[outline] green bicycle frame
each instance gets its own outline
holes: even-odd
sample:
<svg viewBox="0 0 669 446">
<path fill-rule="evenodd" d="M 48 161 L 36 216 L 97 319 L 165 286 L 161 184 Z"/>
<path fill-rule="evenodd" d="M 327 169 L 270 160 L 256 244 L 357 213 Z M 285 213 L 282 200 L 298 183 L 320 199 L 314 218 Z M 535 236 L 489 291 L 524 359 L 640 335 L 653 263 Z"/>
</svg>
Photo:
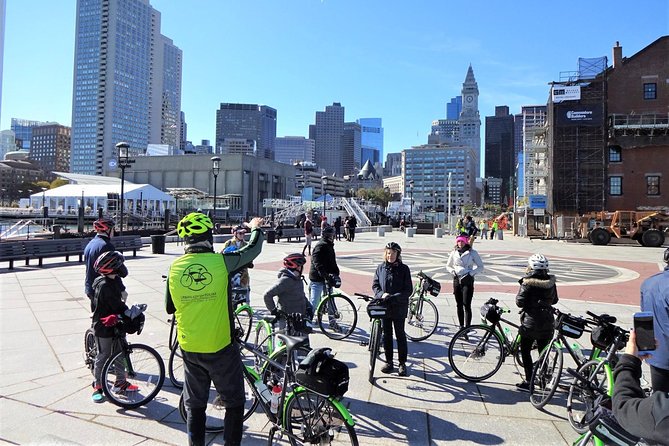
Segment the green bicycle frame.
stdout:
<svg viewBox="0 0 669 446">
<path fill-rule="evenodd" d="M 327 397 L 328 401 L 330 401 L 335 407 L 342 416 L 347 424 L 354 427 L 355 423 L 350 413 L 342 403 L 338 399 L 331 397 Z M 285 400 L 283 408 L 283 418 L 284 428 L 288 428 L 285 425 L 287 418 L 286 410 L 291 399 L 295 398 L 299 394 L 309 390 L 302 386 L 298 386 L 286 394 Z"/>
<path fill-rule="evenodd" d="M 315 314 L 318 314 L 320 309 L 323 305 L 324 301 L 328 300 L 330 300 L 325 298 L 330 298 L 339 297 L 343 296 L 343 293 L 337 292 L 333 292 L 335 293 L 325 293 L 322 295 L 318 305 L 316 309 L 315 310 Z"/>
</svg>

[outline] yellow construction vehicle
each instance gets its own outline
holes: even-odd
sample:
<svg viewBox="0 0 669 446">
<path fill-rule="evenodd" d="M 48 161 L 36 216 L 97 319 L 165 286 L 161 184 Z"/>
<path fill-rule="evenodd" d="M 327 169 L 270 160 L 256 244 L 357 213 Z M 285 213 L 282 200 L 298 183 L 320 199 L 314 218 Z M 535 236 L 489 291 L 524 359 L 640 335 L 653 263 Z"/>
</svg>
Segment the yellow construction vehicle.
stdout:
<svg viewBox="0 0 669 446">
<path fill-rule="evenodd" d="M 588 233 L 588 238 L 593 245 L 607 245 L 611 239 L 612 235 L 618 238 L 631 238 L 643 246 L 654 247 L 659 247 L 663 245 L 666 237 L 669 237 L 669 214 L 661 211 L 617 211 L 611 212 L 604 211 L 590 214 L 590 221 L 594 221 L 594 226 Z"/>
</svg>

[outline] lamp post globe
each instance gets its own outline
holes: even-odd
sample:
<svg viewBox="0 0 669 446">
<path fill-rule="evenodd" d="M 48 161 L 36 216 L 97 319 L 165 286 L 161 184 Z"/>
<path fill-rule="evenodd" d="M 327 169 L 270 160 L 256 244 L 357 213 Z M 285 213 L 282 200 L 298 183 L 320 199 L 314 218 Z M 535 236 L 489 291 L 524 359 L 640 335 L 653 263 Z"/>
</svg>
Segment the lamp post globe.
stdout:
<svg viewBox="0 0 669 446">
<path fill-rule="evenodd" d="M 212 165 L 212 172 L 214 180 L 214 188 L 213 209 L 212 222 L 215 229 L 216 221 L 216 216 L 217 194 L 217 177 L 220 171 L 220 166 L 221 158 L 217 156 L 211 157 Z"/>
</svg>

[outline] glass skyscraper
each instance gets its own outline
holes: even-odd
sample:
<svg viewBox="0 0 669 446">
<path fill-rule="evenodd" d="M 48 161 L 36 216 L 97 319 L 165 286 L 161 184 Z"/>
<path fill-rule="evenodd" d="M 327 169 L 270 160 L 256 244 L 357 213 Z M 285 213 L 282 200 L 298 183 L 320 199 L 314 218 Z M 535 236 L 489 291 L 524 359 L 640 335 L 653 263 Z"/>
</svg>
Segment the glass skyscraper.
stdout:
<svg viewBox="0 0 669 446">
<path fill-rule="evenodd" d="M 168 144 L 178 147 L 178 131 L 180 127 L 181 51 L 168 39 L 160 35 L 160 13 L 152 8 L 148 0 L 78 0 L 75 42 L 74 83 L 73 92 L 71 172 L 95 175 L 104 175 L 117 169 L 117 156 L 115 144 L 122 141 L 129 143 L 131 154 L 143 154 L 149 144 Z"/>
<path fill-rule="evenodd" d="M 362 151 L 360 164 L 363 165 L 368 160 L 375 165 L 381 162 L 383 155 L 384 131 L 381 118 L 361 118 L 357 120 L 361 127 L 361 143 Z"/>
<path fill-rule="evenodd" d="M 21 147 L 25 150 L 29 150 L 31 142 L 33 128 L 39 126 L 46 125 L 49 123 L 23 119 L 11 118 L 11 130 L 14 131 L 16 139 L 21 140 Z"/>
<path fill-rule="evenodd" d="M 255 141 L 256 155 L 260 157 L 273 160 L 276 136 L 277 110 L 265 105 L 251 104 L 221 103 L 219 108 L 216 112 L 216 153 L 225 153 L 225 139 L 243 139 Z"/>
</svg>

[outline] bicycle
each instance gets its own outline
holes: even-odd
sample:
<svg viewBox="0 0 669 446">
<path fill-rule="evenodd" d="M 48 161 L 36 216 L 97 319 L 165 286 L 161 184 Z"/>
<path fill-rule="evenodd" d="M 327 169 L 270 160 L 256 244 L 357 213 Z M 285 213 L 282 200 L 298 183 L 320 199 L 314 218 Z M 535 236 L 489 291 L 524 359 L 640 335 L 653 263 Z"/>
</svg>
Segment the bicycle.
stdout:
<svg viewBox="0 0 669 446">
<path fill-rule="evenodd" d="M 355 329 L 357 322 L 357 309 L 349 297 L 340 292 L 334 292 L 333 289 L 339 286 L 340 282 L 337 277 L 335 284 L 331 284 L 326 281 L 323 295 L 315 311 L 315 314 L 319 328 L 328 338 L 336 340 L 341 340 L 351 335 Z"/>
<path fill-rule="evenodd" d="M 567 313 L 563 313 L 558 310 L 553 309 L 556 316 L 554 324 L 555 330 L 550 342 L 540 355 L 536 363 L 529 383 L 530 401 L 533 406 L 539 409 L 545 406 L 551 399 L 557 390 L 562 374 L 564 360 L 563 355 L 563 348 L 572 357 L 577 367 L 599 356 L 601 350 L 595 347 L 591 350 L 590 355 L 586 358 L 578 353 L 570 344 L 567 338 L 577 339 L 581 337 L 589 322 L 582 318 L 573 316 Z"/>
<path fill-rule="evenodd" d="M 102 391 L 110 402 L 125 409 L 131 409 L 139 407 L 148 403 L 156 396 L 161 389 L 165 379 L 165 369 L 162 358 L 154 349 L 146 345 L 137 343 L 129 344 L 126 338 L 125 323 L 120 315 L 119 322 L 114 327 L 114 334 L 112 346 L 112 354 L 105 363 L 102 370 Z M 93 329 L 89 327 L 84 334 L 84 357 L 86 366 L 93 372 L 97 350 L 97 346 Z M 136 332 L 140 334 L 143 328 L 143 323 Z M 124 384 L 119 384 L 120 380 Z"/>
<path fill-rule="evenodd" d="M 276 314 L 263 317 L 256 326 L 255 343 L 255 348 L 264 354 L 271 357 L 275 361 L 285 364 L 287 360 L 287 354 L 286 349 L 277 337 L 278 334 L 282 334 L 295 337 L 306 337 L 312 332 L 311 328 L 306 326 L 305 321 L 302 315 L 298 313 L 289 314 L 277 309 Z M 307 342 L 304 346 L 299 348 L 295 354 L 296 364 L 306 357 L 311 350 L 307 337 Z M 257 371 L 261 371 L 268 366 L 265 362 L 255 363 Z M 276 326 L 279 321 L 285 321 L 285 327 L 277 331 Z"/>
<path fill-rule="evenodd" d="M 470 325 L 459 330 L 453 337 L 448 348 L 449 363 L 454 372 L 460 377 L 473 382 L 478 382 L 489 378 L 495 374 L 500 368 L 507 356 L 513 355 L 517 370 L 523 375 L 524 371 L 520 349 L 520 333 L 513 337 L 508 327 L 502 328 L 501 321 L 519 330 L 520 326 L 502 317 L 503 313 L 510 313 L 511 310 L 498 307 L 498 299 L 491 298 L 481 307 L 482 325 Z M 487 325 L 488 321 L 492 325 Z"/>
<path fill-rule="evenodd" d="M 430 337 L 436 330 L 439 320 L 439 315 L 436 305 L 429 299 L 428 294 L 437 297 L 441 289 L 441 284 L 420 271 L 417 275 L 419 280 L 409 301 L 409 308 L 408 317 L 406 325 L 406 337 L 412 341 L 421 341 Z"/>
<path fill-rule="evenodd" d="M 599 357 L 585 362 L 576 370 L 568 367 L 567 372 L 574 377 L 569 389 L 567 400 L 567 410 L 569 422 L 574 430 L 580 434 L 585 433 L 595 416 L 596 408 L 603 399 L 612 395 L 613 391 L 613 367 L 617 361 L 617 351 L 625 347 L 629 336 L 629 332 L 614 324 L 616 321 L 616 317 L 605 315 L 597 315 L 587 310 L 587 315 L 593 318 L 593 323 L 598 326 L 591 331 L 591 341 L 594 347 L 598 347 L 607 353 L 604 357 Z"/>
<path fill-rule="evenodd" d="M 283 364 L 275 361 L 272 356 L 268 356 L 251 344 L 240 340 L 239 344 L 242 349 L 251 353 L 256 359 L 254 363 L 264 363 L 269 368 L 280 371 L 281 379 L 272 374 L 264 376 L 251 365 L 244 365 L 243 370 L 245 390 L 247 398 L 243 419 L 247 419 L 260 407 L 272 425 L 268 442 L 271 445 L 275 434 L 286 435 L 292 445 L 309 443 L 314 444 L 345 444 L 358 445 L 352 416 L 336 396 L 330 396 L 329 389 L 316 388 L 312 390 L 314 382 L 299 380 L 294 356 L 297 349 L 306 347 L 307 338 L 292 337 L 280 333 L 276 334 L 285 347 L 287 357 L 292 359 Z M 220 403 L 215 417 L 220 421 L 218 433 L 223 430 L 224 408 Z M 182 396 L 179 405 L 179 411 L 185 420 L 185 407 Z M 206 429 L 213 432 L 210 425 Z"/>
<path fill-rule="evenodd" d="M 370 355 L 368 377 L 368 381 L 372 384 L 374 384 L 374 372 L 377 358 L 379 357 L 379 353 L 381 342 L 382 332 L 383 332 L 381 320 L 387 315 L 387 307 L 383 300 L 370 296 L 358 293 L 353 293 L 357 296 L 368 303 L 367 310 L 371 322 L 369 340 L 367 344 Z M 360 345 L 365 345 L 363 341 Z"/>
<path fill-rule="evenodd" d="M 169 340 L 170 354 L 168 361 L 168 376 L 173 386 L 180 389 L 183 385 L 183 360 L 177 337 L 178 329 L 175 316 L 167 320 L 171 323 Z M 253 310 L 246 302 L 246 296 L 244 288 L 237 289 L 233 287 L 232 292 L 233 306 L 235 309 L 235 326 L 243 331 L 244 335 L 244 340 L 247 341 L 251 331 L 253 320 Z M 241 291 L 236 294 L 235 290 Z"/>
</svg>

